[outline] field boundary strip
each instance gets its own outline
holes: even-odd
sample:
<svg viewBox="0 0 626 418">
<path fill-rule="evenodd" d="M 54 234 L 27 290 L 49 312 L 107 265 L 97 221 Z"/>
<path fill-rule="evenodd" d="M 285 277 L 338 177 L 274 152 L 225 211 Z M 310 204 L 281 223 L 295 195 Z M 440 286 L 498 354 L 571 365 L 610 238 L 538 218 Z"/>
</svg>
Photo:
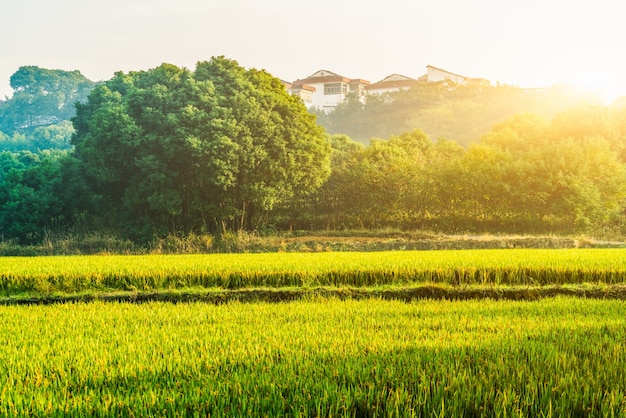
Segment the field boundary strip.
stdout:
<svg viewBox="0 0 626 418">
<path fill-rule="evenodd" d="M 256 302 L 275 303 L 288 302 L 310 298 L 369 299 L 398 300 L 408 302 L 420 300 L 478 300 L 482 299 L 531 301 L 562 296 L 580 298 L 616 300 L 626 300 L 626 285 L 573 287 L 569 286 L 507 287 L 492 286 L 488 287 L 453 287 L 430 285 L 388 289 L 364 288 L 330 288 L 250 289 L 190 291 L 152 291 L 53 295 L 25 295 L 0 298 L 0 305 L 45 305 L 69 303 L 86 303 L 94 301 L 132 303 L 164 302 L 173 303 L 190 303 L 199 302 L 217 304 L 236 302 L 252 303 Z"/>
</svg>

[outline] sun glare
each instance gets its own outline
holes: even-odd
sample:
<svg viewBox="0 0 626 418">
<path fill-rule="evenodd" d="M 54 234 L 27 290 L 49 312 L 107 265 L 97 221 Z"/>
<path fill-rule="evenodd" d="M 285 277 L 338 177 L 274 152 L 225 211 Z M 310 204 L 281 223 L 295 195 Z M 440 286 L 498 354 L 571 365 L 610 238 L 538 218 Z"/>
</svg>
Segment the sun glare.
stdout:
<svg viewBox="0 0 626 418">
<path fill-rule="evenodd" d="M 626 83 L 622 77 L 618 77 L 614 74 L 600 71 L 593 69 L 586 70 L 582 69 L 574 70 L 569 73 L 564 81 L 586 92 L 595 94 L 603 104 L 609 105 L 619 97 L 626 95 Z"/>
</svg>

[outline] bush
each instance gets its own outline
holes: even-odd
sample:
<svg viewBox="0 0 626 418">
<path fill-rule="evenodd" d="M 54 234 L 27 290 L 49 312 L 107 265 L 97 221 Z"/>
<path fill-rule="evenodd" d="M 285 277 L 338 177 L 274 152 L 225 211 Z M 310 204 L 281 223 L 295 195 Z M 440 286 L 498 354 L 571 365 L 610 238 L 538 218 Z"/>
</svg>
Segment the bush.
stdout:
<svg viewBox="0 0 626 418">
<path fill-rule="evenodd" d="M 152 244 L 150 250 L 151 253 L 161 253 L 166 254 L 181 253 L 185 254 L 198 253 L 209 253 L 214 252 L 213 246 L 214 244 L 214 240 L 212 236 L 207 234 L 199 234 L 190 233 L 189 235 L 182 237 L 171 235 L 164 238 L 156 239 Z"/>
</svg>

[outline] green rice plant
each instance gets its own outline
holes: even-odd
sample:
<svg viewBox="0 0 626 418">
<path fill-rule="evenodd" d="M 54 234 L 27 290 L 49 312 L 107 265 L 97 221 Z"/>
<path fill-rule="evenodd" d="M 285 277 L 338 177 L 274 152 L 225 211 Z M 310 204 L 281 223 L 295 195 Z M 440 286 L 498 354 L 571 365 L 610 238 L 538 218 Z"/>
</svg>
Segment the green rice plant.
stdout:
<svg viewBox="0 0 626 418">
<path fill-rule="evenodd" d="M 621 249 L 594 249 L 538 250 L 523 249 L 519 250 L 413 251 L 366 253 L 282 253 L 183 255 L 101 256 L 7 257 L 0 258 L 0 293 L 8 295 L 24 292 L 71 292 L 117 290 L 148 290 L 193 287 L 218 287 L 228 289 L 251 287 L 286 287 L 344 286 L 361 287 L 423 283 L 441 283 L 459 286 L 468 285 L 509 285 L 528 286 L 591 283 L 622 284 L 626 275 L 626 253 Z"/>
<path fill-rule="evenodd" d="M 228 304 L 224 305 L 147 303 L 142 305 L 100 303 L 0 308 L 0 416 L 342 416 L 437 416 L 624 416 L 626 412 L 626 348 L 626 302 L 559 298 L 533 302 L 448 302 L 342 301 L 320 298 L 284 304 Z"/>
</svg>

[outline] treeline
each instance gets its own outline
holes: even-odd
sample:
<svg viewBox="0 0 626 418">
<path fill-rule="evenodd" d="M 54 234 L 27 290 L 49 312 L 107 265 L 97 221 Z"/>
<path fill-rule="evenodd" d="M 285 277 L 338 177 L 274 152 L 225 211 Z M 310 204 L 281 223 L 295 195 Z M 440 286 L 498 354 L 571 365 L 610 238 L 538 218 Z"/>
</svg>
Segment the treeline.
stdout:
<svg viewBox="0 0 626 418">
<path fill-rule="evenodd" d="M 365 100 L 351 97 L 330 112 L 313 109 L 318 117 L 318 121 L 330 134 L 346 134 L 356 141 L 368 145 L 371 138 L 388 138 L 393 135 L 420 129 L 432 138 L 448 138 L 465 147 L 478 142 L 483 134 L 491 130 L 494 125 L 520 113 L 531 113 L 550 118 L 572 106 L 582 102 L 600 104 L 597 95 L 563 84 L 558 84 L 546 89 L 528 89 L 507 85 L 492 85 L 478 84 L 456 85 L 445 81 L 434 83 L 420 83 L 407 90 L 365 96 Z"/>
<path fill-rule="evenodd" d="M 466 149 L 451 141 L 441 139 L 434 142 L 421 130 L 392 137 L 388 140 L 374 139 L 369 146 L 363 146 L 342 135 L 333 135 L 333 173 L 317 195 L 318 199 L 314 205 L 311 228 L 427 228 L 451 233 L 469 232 L 555 233 L 618 231 L 623 227 L 626 184 L 624 165 L 626 161 L 626 109 L 618 110 L 597 106 L 581 106 L 562 113 L 550 120 L 533 115 L 518 115 L 496 126 L 476 144 Z"/>
<path fill-rule="evenodd" d="M 68 106 L 57 100 L 52 108 L 24 106 L 23 116 L 11 109 L 14 100 L 28 93 L 35 104 L 39 93 L 61 97 L 52 87 L 36 87 L 48 73 L 29 68 L 20 70 L 34 75 L 29 83 L 12 84 L 16 90 L 13 98 L 0 103 L 4 136 L 0 135 L 0 238 L 22 244 L 39 243 L 52 234 L 78 235 L 98 231 L 144 243 L 167 235 L 220 234 L 230 231 L 273 231 L 290 229 L 423 228 L 445 232 L 568 233 L 578 232 L 623 234 L 626 199 L 626 110 L 595 105 L 576 106 L 551 118 L 521 113 L 486 130 L 479 141 L 467 147 L 417 130 L 373 139 L 367 146 L 345 135 L 325 133 L 300 100 L 289 95 L 279 80 L 264 71 L 241 68 L 235 61 L 219 57 L 198 63 L 194 71 L 166 64 L 151 70 L 116 74 L 110 81 L 90 85 L 88 97 L 72 96 L 75 102 L 71 125 L 57 113 L 45 118 L 45 113 Z M 68 146 L 48 147 L 36 145 L 37 134 L 64 127 L 72 135 Z M 441 94 L 469 94 L 463 86 L 439 86 Z M 14 147 L 16 135 L 29 135 L 24 147 Z M 62 88 L 78 92 L 71 83 Z"/>
<path fill-rule="evenodd" d="M 234 61 L 219 57 L 199 64 L 193 71 L 166 64 L 152 70 L 117 74 L 112 79 L 93 88 L 86 101 L 76 103 L 70 152 L 4 152 L 2 159 L 0 194 L 0 225 L 4 239 L 27 243 L 39 242 L 52 232 L 107 231 L 144 242 L 166 234 L 211 233 L 262 228 L 270 224 L 272 211 L 313 193 L 330 174 L 330 146 L 322 129 L 298 98 L 289 95 L 280 80 L 263 71 L 243 69 Z"/>
</svg>

